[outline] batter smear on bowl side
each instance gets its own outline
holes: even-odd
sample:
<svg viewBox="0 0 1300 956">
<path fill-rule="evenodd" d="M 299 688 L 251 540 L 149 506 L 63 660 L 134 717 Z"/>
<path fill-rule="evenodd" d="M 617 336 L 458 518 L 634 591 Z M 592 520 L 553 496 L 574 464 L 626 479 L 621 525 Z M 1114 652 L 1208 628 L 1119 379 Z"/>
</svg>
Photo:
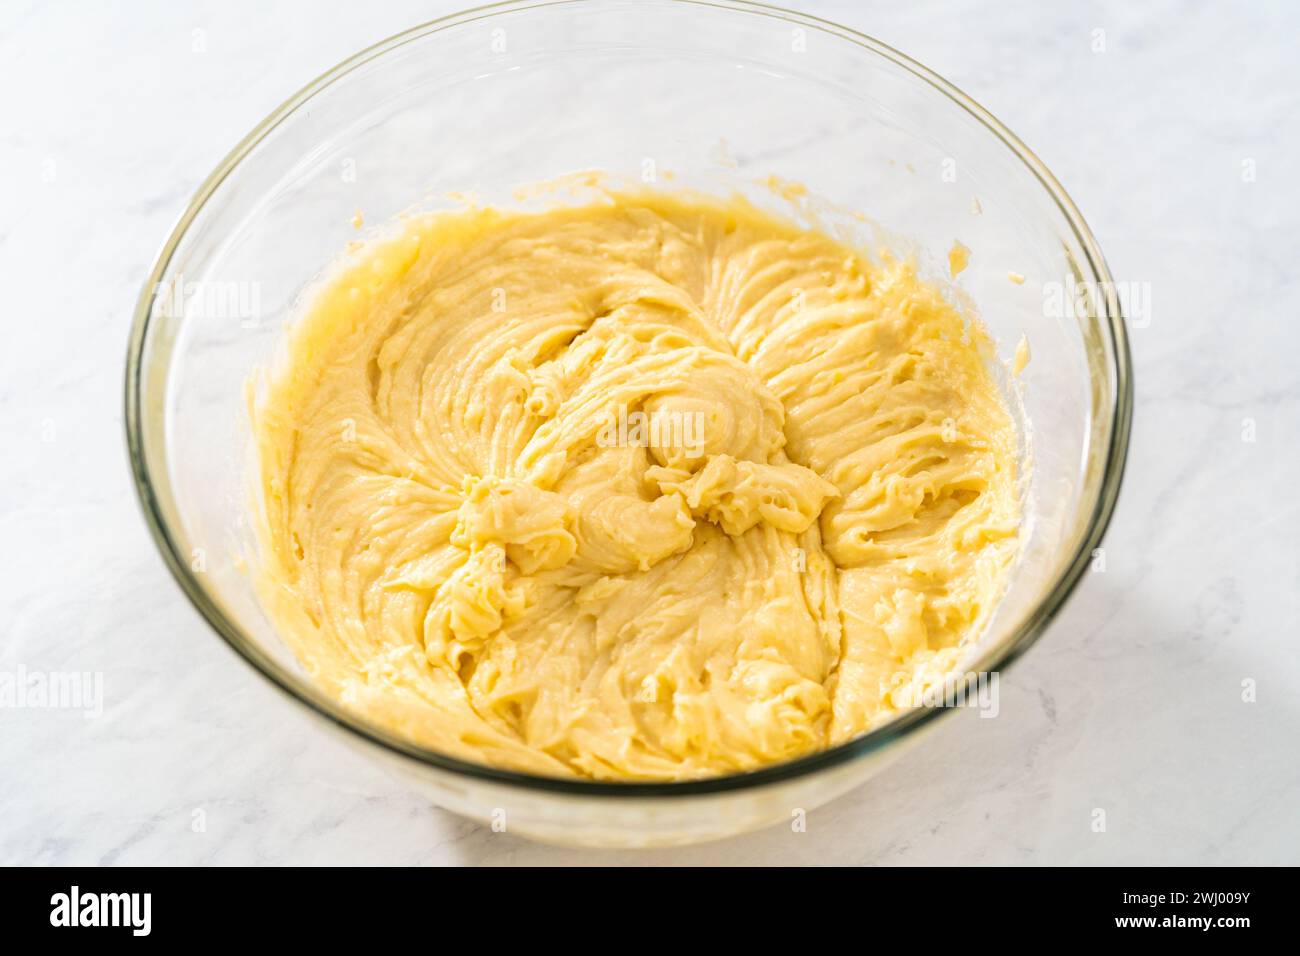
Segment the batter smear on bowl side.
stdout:
<svg viewBox="0 0 1300 956">
<path fill-rule="evenodd" d="M 990 339 L 904 261 L 873 262 L 848 246 L 735 201 L 675 193 L 609 193 L 594 203 L 529 213 L 479 208 L 410 220 L 401 235 L 365 245 L 317 291 L 289 333 L 285 360 L 263 382 L 253 410 L 263 526 L 259 582 L 269 613 L 304 666 L 326 690 L 367 718 L 432 749 L 501 768 L 601 779 L 681 780 L 751 769 L 822 749 L 876 726 L 957 664 L 960 643 L 977 635 L 1000 596 L 1018 542 L 1017 434 L 993 375 Z"/>
</svg>

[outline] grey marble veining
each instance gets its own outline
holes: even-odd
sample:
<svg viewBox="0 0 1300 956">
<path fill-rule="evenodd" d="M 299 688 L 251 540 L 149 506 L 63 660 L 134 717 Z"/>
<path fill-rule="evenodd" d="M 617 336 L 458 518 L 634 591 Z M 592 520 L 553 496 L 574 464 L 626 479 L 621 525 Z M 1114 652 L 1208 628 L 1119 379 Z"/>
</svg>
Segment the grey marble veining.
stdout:
<svg viewBox="0 0 1300 956">
<path fill-rule="evenodd" d="M 388 3 L 141 3 L 127 11 L 94 4 L 7 3 L 0 13 L 0 286 L 6 298 L 0 412 L 7 454 L 1 456 L 0 668 L 103 673 L 103 714 L 0 708 L 0 863 L 882 863 L 1300 863 L 1300 524 L 1295 478 L 1300 472 L 1300 270 L 1294 266 L 1300 232 L 1300 62 L 1294 50 L 1300 12 L 1293 4 L 1124 4 L 791 2 L 879 37 L 952 79 L 1016 131 L 1052 168 L 1087 216 L 1118 279 L 1151 289 L 1150 319 L 1132 330 L 1138 403 L 1126 485 L 1106 543 L 1106 571 L 1090 574 L 1044 640 L 1003 679 L 1000 720 L 956 714 L 937 736 L 857 791 L 810 815 L 806 834 L 774 829 L 688 850 L 629 854 L 558 850 L 492 832 L 433 808 L 312 724 L 214 639 L 174 586 L 145 531 L 131 489 L 121 431 L 121 372 L 131 308 L 152 257 L 196 186 L 234 143 L 291 91 L 358 48 L 460 5 L 426 0 Z M 1096 808 L 1106 810 L 1106 832 L 1092 828 Z M 1255 702 L 1243 701 L 1243 681 L 1254 681 Z"/>
</svg>

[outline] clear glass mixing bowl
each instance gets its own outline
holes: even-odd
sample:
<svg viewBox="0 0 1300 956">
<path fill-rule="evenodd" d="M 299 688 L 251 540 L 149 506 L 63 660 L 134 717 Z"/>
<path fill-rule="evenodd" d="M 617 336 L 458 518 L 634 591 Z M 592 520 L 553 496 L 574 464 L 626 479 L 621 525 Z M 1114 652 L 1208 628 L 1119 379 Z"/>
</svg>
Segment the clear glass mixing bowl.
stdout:
<svg viewBox="0 0 1300 956">
<path fill-rule="evenodd" d="M 1092 560 L 1116 500 L 1129 436 L 1132 376 L 1122 317 L 1101 252 L 1075 206 L 1039 160 L 992 116 L 934 73 L 868 36 L 795 12 L 729 0 L 524 0 L 472 10 L 424 25 L 365 50 L 307 86 L 251 132 L 203 184 L 163 247 L 139 300 L 130 342 L 126 379 L 127 438 L 147 521 L 177 581 L 215 631 L 264 676 L 369 755 L 385 761 L 442 807 L 543 840 L 594 845 L 664 845 L 719 837 L 790 818 L 848 791 L 936 725 L 944 709 L 920 709 L 842 746 L 760 771 L 694 782 L 621 784 L 543 778 L 470 764 L 414 745 L 352 715 L 309 682 L 261 609 L 248 576 L 246 380 L 272 357 L 305 289 L 357 234 L 354 213 L 378 224 L 412 208 L 436 208 L 451 190 L 508 202 L 513 187 L 593 167 L 661 183 L 746 192 L 758 203 L 781 204 L 753 181 L 774 174 L 846 209 L 863 211 L 892 237 L 906 236 L 930 266 L 959 238 L 975 254 L 961 281 L 1006 358 L 1024 333 L 1034 355 L 1020 382 L 1033 459 L 1021 559 L 987 634 L 967 654 L 971 671 L 1000 671 L 1039 636 Z"/>
</svg>

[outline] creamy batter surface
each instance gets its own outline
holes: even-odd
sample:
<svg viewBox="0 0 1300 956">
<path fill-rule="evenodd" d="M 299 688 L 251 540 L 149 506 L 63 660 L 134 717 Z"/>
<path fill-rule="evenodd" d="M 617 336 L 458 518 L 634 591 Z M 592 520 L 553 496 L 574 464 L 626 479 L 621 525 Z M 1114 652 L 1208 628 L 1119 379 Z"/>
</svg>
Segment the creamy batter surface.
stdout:
<svg viewBox="0 0 1300 956">
<path fill-rule="evenodd" d="M 264 538 L 259 579 L 268 608 L 302 663 L 329 692 L 376 723 L 455 756 L 528 772 L 607 779 L 682 779 L 746 770 L 826 747 L 878 725 L 956 664 L 959 644 L 977 633 L 998 599 L 1017 543 L 1016 432 L 993 377 L 989 338 L 903 261 L 874 262 L 847 245 L 732 201 L 660 192 L 606 194 L 599 201 L 537 213 L 474 209 L 410 221 L 401 236 L 364 245 L 321 287 L 289 334 L 285 359 L 265 380 L 253 408 Z"/>
</svg>

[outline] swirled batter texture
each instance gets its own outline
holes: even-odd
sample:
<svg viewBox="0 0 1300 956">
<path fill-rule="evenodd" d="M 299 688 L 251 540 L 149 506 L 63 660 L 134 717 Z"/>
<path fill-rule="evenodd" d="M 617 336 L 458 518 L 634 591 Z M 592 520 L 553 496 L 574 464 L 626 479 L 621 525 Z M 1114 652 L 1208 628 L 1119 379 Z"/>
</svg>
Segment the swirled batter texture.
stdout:
<svg viewBox="0 0 1300 956">
<path fill-rule="evenodd" d="M 545 774 L 670 780 L 741 771 L 819 750 L 882 722 L 920 685 L 946 673 L 996 602 L 1017 540 L 1016 433 L 991 374 L 988 338 L 903 262 L 873 263 L 849 247 L 736 202 L 662 194 L 609 194 L 593 204 L 530 214 L 481 209 L 414 220 L 400 237 L 364 247 L 312 299 L 254 410 L 265 520 L 264 592 L 283 633 L 317 681 L 362 715 L 418 742 L 463 758 Z"/>
</svg>

